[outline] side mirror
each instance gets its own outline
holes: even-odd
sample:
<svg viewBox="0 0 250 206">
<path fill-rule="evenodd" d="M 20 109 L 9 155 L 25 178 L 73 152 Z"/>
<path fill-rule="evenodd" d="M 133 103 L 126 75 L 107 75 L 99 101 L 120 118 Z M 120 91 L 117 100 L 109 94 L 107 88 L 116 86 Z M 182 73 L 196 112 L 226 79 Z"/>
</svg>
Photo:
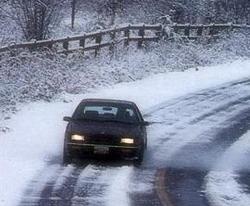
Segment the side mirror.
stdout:
<svg viewBox="0 0 250 206">
<path fill-rule="evenodd" d="M 72 120 L 72 118 L 67 116 L 63 117 L 63 120 L 67 122 L 73 121 Z"/>
<path fill-rule="evenodd" d="M 151 123 L 147 121 L 143 121 L 142 124 L 144 126 L 149 126 Z"/>
</svg>

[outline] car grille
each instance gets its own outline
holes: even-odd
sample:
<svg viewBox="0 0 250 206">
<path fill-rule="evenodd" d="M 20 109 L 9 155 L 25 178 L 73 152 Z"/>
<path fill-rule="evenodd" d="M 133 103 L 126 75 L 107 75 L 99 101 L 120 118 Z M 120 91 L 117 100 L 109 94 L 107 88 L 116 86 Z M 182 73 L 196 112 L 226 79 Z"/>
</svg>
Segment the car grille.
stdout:
<svg viewBox="0 0 250 206">
<path fill-rule="evenodd" d="M 87 143 L 92 144 L 102 144 L 107 145 L 111 144 L 114 145 L 118 145 L 120 142 L 120 137 L 109 135 L 98 134 L 96 135 L 92 135 L 87 138 Z"/>
</svg>

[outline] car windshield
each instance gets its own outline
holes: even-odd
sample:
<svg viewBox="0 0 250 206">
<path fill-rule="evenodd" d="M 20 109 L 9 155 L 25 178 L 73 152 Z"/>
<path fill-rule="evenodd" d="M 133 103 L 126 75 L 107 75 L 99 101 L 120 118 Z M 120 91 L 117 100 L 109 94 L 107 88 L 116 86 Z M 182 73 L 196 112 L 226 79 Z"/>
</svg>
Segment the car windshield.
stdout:
<svg viewBox="0 0 250 206">
<path fill-rule="evenodd" d="M 135 109 L 130 105 L 129 104 L 109 103 L 83 103 L 78 106 L 73 116 L 73 118 L 78 120 L 95 121 L 115 122 L 128 123 L 135 123 L 139 121 L 139 119 Z"/>
</svg>

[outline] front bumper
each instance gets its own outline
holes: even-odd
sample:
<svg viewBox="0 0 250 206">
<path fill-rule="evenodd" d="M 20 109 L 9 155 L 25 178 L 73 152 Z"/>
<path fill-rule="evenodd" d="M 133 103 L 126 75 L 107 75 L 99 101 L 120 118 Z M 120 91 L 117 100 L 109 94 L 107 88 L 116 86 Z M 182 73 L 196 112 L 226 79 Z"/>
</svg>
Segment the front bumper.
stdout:
<svg viewBox="0 0 250 206">
<path fill-rule="evenodd" d="M 137 155 L 137 152 L 139 148 L 138 146 L 114 145 L 107 145 L 97 144 L 71 143 L 67 143 L 67 147 L 68 151 L 71 155 L 94 155 L 98 154 L 105 155 L 118 155 L 124 157 L 133 157 Z M 99 147 L 107 148 L 108 151 L 102 154 L 103 153 L 96 153 L 96 148 L 101 148 Z"/>
</svg>

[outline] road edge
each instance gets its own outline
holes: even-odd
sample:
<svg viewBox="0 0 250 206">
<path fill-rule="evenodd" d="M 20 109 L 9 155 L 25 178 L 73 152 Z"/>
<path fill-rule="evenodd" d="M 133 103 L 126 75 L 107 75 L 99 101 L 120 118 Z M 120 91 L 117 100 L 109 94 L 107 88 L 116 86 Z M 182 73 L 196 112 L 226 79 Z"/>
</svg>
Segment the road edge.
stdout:
<svg viewBox="0 0 250 206">
<path fill-rule="evenodd" d="M 159 169 L 158 171 L 157 169 L 155 183 L 156 192 L 162 206 L 173 206 L 172 202 L 170 200 L 168 193 L 166 191 L 166 183 L 165 185 L 167 173 L 164 169 Z"/>
</svg>

